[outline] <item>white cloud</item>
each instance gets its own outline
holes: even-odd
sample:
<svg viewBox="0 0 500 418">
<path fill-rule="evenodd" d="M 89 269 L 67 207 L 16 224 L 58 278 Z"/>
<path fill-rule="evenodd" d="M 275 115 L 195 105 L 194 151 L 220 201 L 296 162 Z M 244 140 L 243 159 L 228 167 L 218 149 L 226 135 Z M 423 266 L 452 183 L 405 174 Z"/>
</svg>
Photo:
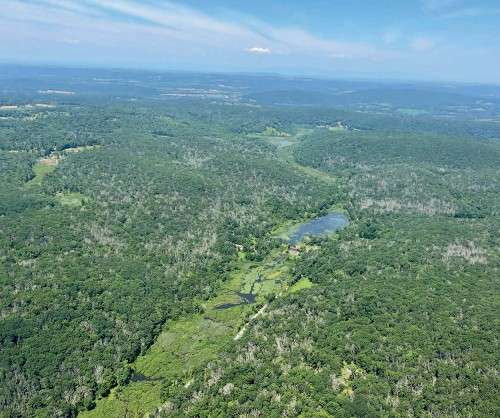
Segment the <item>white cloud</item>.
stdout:
<svg viewBox="0 0 500 418">
<path fill-rule="evenodd" d="M 426 73 L 441 77 L 445 67 L 451 78 L 462 78 L 467 70 L 473 80 L 478 78 L 480 67 L 485 69 L 483 81 L 487 78 L 498 81 L 498 49 L 496 45 L 486 45 L 479 55 L 477 47 L 467 50 L 461 48 L 453 49 L 446 37 L 446 26 L 431 36 L 415 36 L 395 27 L 386 28 L 366 42 L 346 41 L 346 34 L 340 39 L 330 36 L 322 36 L 299 27 L 272 25 L 249 15 L 211 15 L 170 0 L 0 0 L 0 40 L 0 56 L 2 61 L 36 62 L 87 65 L 182 69 L 195 68 L 211 71 L 269 70 L 331 74 L 336 71 L 387 74 L 392 71 L 408 74 Z M 421 8 L 435 18 L 440 19 L 483 15 L 486 9 L 471 0 L 420 0 Z M 269 49 L 271 55 L 261 55 L 272 59 L 257 60 L 249 50 L 253 48 Z M 488 13 L 495 13 L 497 5 L 490 5 Z"/>
<path fill-rule="evenodd" d="M 271 52 L 271 49 L 263 47 L 253 46 L 255 47 L 247 48 L 246 51 L 253 54 L 263 55 L 272 53 Z"/>
<path fill-rule="evenodd" d="M 375 57 L 385 57 L 385 52 L 373 45 L 356 42 L 341 42 L 331 38 L 320 37 L 300 28 L 273 26 L 253 18 L 222 19 L 210 16 L 199 11 L 170 1 L 165 1 L 153 3 L 136 0 L 81 0 L 77 3 L 66 0 L 37 0 L 28 4 L 21 0 L 2 0 L 2 13 L 0 17 L 0 36 L 7 24 L 22 20 L 23 24 L 18 31 L 26 36 L 37 33 L 40 39 L 80 39 L 103 48 L 112 48 L 119 44 L 129 43 L 129 48 L 142 43 L 149 51 L 155 46 L 161 46 L 166 50 L 181 52 L 185 57 L 189 54 L 200 56 L 202 52 L 224 56 L 241 51 L 241 45 L 251 45 L 246 51 L 252 54 L 276 54 L 282 56 L 316 56 L 325 58 L 339 56 L 373 59 Z"/>
</svg>

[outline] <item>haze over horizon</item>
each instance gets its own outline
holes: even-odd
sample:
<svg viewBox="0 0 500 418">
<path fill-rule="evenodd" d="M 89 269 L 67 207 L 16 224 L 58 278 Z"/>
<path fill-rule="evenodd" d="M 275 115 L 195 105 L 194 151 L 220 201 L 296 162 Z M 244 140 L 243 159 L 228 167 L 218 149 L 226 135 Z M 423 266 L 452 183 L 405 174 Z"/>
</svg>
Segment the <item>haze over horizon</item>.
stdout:
<svg viewBox="0 0 500 418">
<path fill-rule="evenodd" d="M 296 0 L 287 2 L 269 1 L 240 2 L 235 0 L 214 0 L 209 3 L 199 0 L 175 1 L 139 0 L 4 0 L 0 14 L 0 36 L 7 41 L 0 44 L 0 61 L 5 63 L 138 68 L 143 69 L 258 73 L 262 72 L 327 77 L 350 77 L 500 83 L 500 32 L 500 5 L 495 0 L 414 0 L 406 1 L 382 0 L 368 4 L 362 0 L 336 1 L 317 0 L 308 5 Z"/>
</svg>

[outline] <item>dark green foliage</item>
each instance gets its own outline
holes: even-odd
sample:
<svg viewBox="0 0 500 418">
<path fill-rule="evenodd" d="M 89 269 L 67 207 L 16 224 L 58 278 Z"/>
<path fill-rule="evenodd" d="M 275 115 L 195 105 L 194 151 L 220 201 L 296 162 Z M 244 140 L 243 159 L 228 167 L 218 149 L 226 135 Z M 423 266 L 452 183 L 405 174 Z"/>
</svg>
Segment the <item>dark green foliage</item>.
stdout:
<svg viewBox="0 0 500 418">
<path fill-rule="evenodd" d="M 494 416 L 498 407 L 498 383 L 496 369 L 499 359 L 497 346 L 492 344 L 498 331 L 499 285 L 494 273 L 499 261 L 498 254 L 489 253 L 488 265 L 471 263 L 458 259 L 450 261 L 443 256 L 447 243 L 480 235 L 484 237 L 477 245 L 486 246 L 490 237 L 482 224 L 458 225 L 451 219 L 406 216 L 384 219 L 385 233 L 373 240 L 358 239 L 354 231 L 347 231 L 337 240 L 324 242 L 321 250 L 301 259 L 294 274 L 310 276 L 320 286 L 274 301 L 267 312 L 253 324 L 242 340 L 226 351 L 219 360 L 201 371 L 195 387 L 174 397 L 180 416 L 202 416 L 214 411 L 235 415 L 258 411 L 267 416 L 280 415 L 294 406 L 292 415 L 312 416 L 313 411 L 322 410 L 334 416 L 422 416 L 432 413 L 439 416 Z M 215 371 L 221 376 L 216 385 L 208 383 Z M 342 372 L 347 368 L 353 372 L 349 379 L 342 381 Z M 223 396 L 223 387 L 232 387 L 232 392 Z M 197 393 L 198 401 L 191 404 L 190 397 Z M 352 388 L 352 395 L 343 390 Z"/>
<path fill-rule="evenodd" d="M 228 347 L 218 360 L 199 370 L 190 389 L 179 388 L 168 396 L 170 416 L 212 416 L 215 410 L 225 416 L 255 415 L 270 416 L 495 416 L 499 413 L 497 367 L 500 357 L 496 335 L 500 327 L 497 312 L 500 307 L 498 198 L 500 147 L 499 143 L 422 134 L 392 134 L 373 132 L 336 132 L 319 129 L 301 141 L 295 151 L 296 161 L 348 180 L 350 227 L 332 239 L 312 242 L 321 248 L 303 254 L 294 268 L 294 280 L 306 277 L 317 285 L 311 289 L 274 299 L 264 314 L 253 322 L 241 340 Z"/>
<path fill-rule="evenodd" d="M 294 80 L 233 76 L 234 87 L 219 98 L 209 92 L 220 84 L 220 75 L 156 75 L 134 72 L 142 84 L 131 87 L 122 71 L 110 71 L 108 75 L 122 81 L 98 86 L 86 70 L 68 70 L 67 78 L 17 80 L 12 72 L 0 76 L 9 80 L 2 101 L 21 105 L 0 112 L 0 416 L 73 416 L 80 410 L 92 408 L 98 398 L 132 379 L 131 362 L 148 349 L 166 321 L 203 311 L 203 302 L 217 294 L 239 252 L 256 265 L 283 243 L 269 234 L 275 226 L 325 213 L 335 204 L 346 208 L 352 224 L 332 239 L 315 238 L 295 262 L 289 283 L 307 279 L 312 288 L 269 296 L 267 310 L 249 324 L 241 339 L 223 347 L 223 355 L 186 376 L 185 382 L 163 382 L 164 412 L 176 416 L 339 416 L 499 416 L 498 382 L 499 234 L 500 152 L 498 122 L 482 122 L 471 110 L 452 112 L 449 103 L 471 105 L 477 98 L 463 86 L 460 96 L 438 93 L 429 98 L 421 90 L 405 99 L 398 90 L 383 93 L 394 102 L 389 109 L 379 103 L 380 86 L 362 84 L 347 109 L 290 106 L 262 107 L 243 98 L 243 91 L 262 101 L 270 87 L 287 92 L 279 97 L 295 97 Z M 269 126 L 290 135 L 293 153 L 273 146 L 262 134 Z M 160 95 L 189 85 L 202 90 L 208 97 L 168 99 Z M 49 100 L 52 107 L 33 105 L 49 101 L 38 91 L 51 88 L 53 82 L 77 94 Z M 401 113 L 399 107 L 412 105 L 433 115 L 413 117 Z M 351 82 L 331 82 L 339 89 L 355 89 Z M 303 105 L 318 99 L 315 92 L 301 97 Z M 41 174 L 36 171 L 47 159 L 52 166 Z M 494 120 L 496 101 L 486 111 Z M 317 92 L 328 82 L 314 81 Z"/>
<path fill-rule="evenodd" d="M 227 261 L 234 260 L 236 243 L 252 250 L 252 257 L 257 260 L 269 247 L 264 241 L 256 246 L 251 241 L 263 236 L 276 223 L 312 210 L 332 199 L 328 188 L 296 173 L 274 155 L 274 149 L 262 143 L 207 136 L 212 132 L 225 133 L 226 128 L 187 118 L 176 120 L 153 106 L 132 108 L 124 107 L 67 108 L 27 127 L 22 119 L 17 120 L 11 136 L 7 135 L 1 157 L 3 182 L 0 206 L 1 308 L 2 316 L 0 337 L 2 350 L 0 408 L 12 414 L 70 414 L 78 408 L 91 407 L 94 397 L 105 395 L 113 386 L 126 382 L 129 373 L 126 363 L 148 348 L 166 320 L 198 309 L 198 301 L 210 297 L 224 279 Z M 51 154 L 56 148 L 63 157 L 54 171 L 46 175 L 40 185 L 26 185 L 36 158 Z M 58 193 L 79 193 L 84 197 L 83 206 L 75 208 L 59 204 Z M 150 135 L 149 131 L 154 124 L 171 128 L 176 137 Z M 94 144 L 97 137 L 101 147 L 66 153 L 76 146 Z M 68 142 L 66 132 L 75 132 L 76 141 Z"/>
</svg>

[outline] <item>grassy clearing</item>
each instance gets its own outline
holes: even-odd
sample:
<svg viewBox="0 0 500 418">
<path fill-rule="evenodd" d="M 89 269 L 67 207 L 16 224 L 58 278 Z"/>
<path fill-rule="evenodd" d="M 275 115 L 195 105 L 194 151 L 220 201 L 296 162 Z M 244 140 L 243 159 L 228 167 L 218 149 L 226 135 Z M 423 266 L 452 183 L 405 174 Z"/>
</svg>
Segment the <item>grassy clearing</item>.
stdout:
<svg viewBox="0 0 500 418">
<path fill-rule="evenodd" d="M 277 249 L 270 254 L 265 261 L 259 264 L 254 264 L 240 271 L 240 288 L 239 292 L 244 293 L 248 293 L 252 292 L 256 297 L 256 303 L 264 303 L 268 295 L 278 293 L 289 280 L 289 273 L 292 263 L 283 249 Z"/>
<path fill-rule="evenodd" d="M 133 382 L 124 387 L 119 387 L 113 390 L 108 397 L 101 399 L 97 402 L 97 408 L 91 411 L 86 411 L 79 414 L 79 416 L 86 417 L 92 416 L 97 418 L 142 417 L 146 411 L 153 410 L 161 404 L 161 382 L 157 381 L 145 381 L 141 382 Z"/>
<path fill-rule="evenodd" d="M 246 135 L 250 138 L 263 140 L 272 144 L 278 148 L 278 156 L 283 160 L 290 164 L 293 168 L 308 176 L 314 177 L 329 184 L 337 184 L 337 179 L 331 175 L 311 167 L 301 165 L 296 162 L 291 149 L 304 137 L 312 133 L 315 129 L 307 128 L 297 128 L 295 133 L 292 135 L 268 127 L 264 132 Z M 340 126 L 338 130 L 345 130 L 345 127 Z"/>
<path fill-rule="evenodd" d="M 178 380 L 183 384 L 188 384 L 193 369 L 216 357 L 218 352 L 223 348 L 225 343 L 231 340 L 241 325 L 246 312 L 250 309 L 250 305 L 241 305 L 230 309 L 231 314 L 224 310 L 218 311 L 214 309 L 204 314 L 198 314 L 169 323 L 153 345 L 145 355 L 139 357 L 132 365 L 135 374 L 141 376 L 142 381 L 131 381 L 127 385 L 113 389 L 108 397 L 98 400 L 94 410 L 79 414 L 84 417 L 98 417 L 107 418 L 128 416 L 135 417 L 141 417 L 145 414 L 152 411 L 162 403 L 161 394 L 161 385 Z"/>
<path fill-rule="evenodd" d="M 285 147 L 292 145 L 296 142 L 296 138 L 288 133 L 277 129 L 272 127 L 268 127 L 262 132 L 249 134 L 247 135 L 249 138 L 263 140 L 270 143 L 278 148 Z"/>
<path fill-rule="evenodd" d="M 225 343 L 230 341 L 240 326 L 245 312 L 249 311 L 249 306 L 240 305 L 231 309 L 231 316 L 225 311 L 211 310 L 207 313 L 194 315 L 169 323 L 153 345 L 145 355 L 139 357 L 132 365 L 135 375 L 145 380 L 139 381 L 131 381 L 127 385 L 113 389 L 108 397 L 98 400 L 95 410 L 80 413 L 84 417 L 92 417 L 107 418 L 128 416 L 133 417 L 141 417 L 145 414 L 152 411 L 162 403 L 161 390 L 163 384 L 179 380 L 183 384 L 187 384 L 194 369 L 208 361 L 215 358 Z"/>
<path fill-rule="evenodd" d="M 297 223 L 297 222 L 290 221 L 280 226 L 272 231 L 272 235 L 277 238 L 279 238 L 285 241 L 289 241 L 291 236 L 304 222 Z"/>
<path fill-rule="evenodd" d="M 58 163 L 58 158 L 47 157 L 49 158 L 44 158 L 39 160 L 32 168 L 35 175 L 31 180 L 27 182 L 27 186 L 37 186 L 41 185 L 44 177 L 55 170 Z"/>
<path fill-rule="evenodd" d="M 301 165 L 296 162 L 291 149 L 292 147 L 288 146 L 279 148 L 278 153 L 279 157 L 290 164 L 293 168 L 302 173 L 308 176 L 313 177 L 331 185 L 337 184 L 338 179 L 329 174 L 311 167 Z"/>
<path fill-rule="evenodd" d="M 75 192 L 68 192 L 66 193 L 58 193 L 56 194 L 56 198 L 61 205 L 72 207 L 80 207 L 88 198 L 83 195 L 83 194 Z"/>
<path fill-rule="evenodd" d="M 83 146 L 71 148 L 66 149 L 61 152 L 57 151 L 44 158 L 40 158 L 33 167 L 32 169 L 35 176 L 31 180 L 26 183 L 27 186 L 40 186 L 42 183 L 44 177 L 55 170 L 60 161 L 68 154 L 94 150 L 100 148 L 102 145 L 92 145 L 90 146 Z"/>
<path fill-rule="evenodd" d="M 294 293 L 304 289 L 307 289 L 313 287 L 314 285 L 308 278 L 304 277 L 298 281 L 291 286 L 288 291 L 292 293 Z"/>
</svg>

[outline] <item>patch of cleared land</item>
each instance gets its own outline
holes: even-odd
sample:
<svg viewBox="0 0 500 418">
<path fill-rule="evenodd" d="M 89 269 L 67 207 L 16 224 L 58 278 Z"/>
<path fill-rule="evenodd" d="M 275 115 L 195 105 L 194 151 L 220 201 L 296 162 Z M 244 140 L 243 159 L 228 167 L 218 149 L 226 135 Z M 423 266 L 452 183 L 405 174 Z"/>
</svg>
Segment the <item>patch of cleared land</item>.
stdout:
<svg viewBox="0 0 500 418">
<path fill-rule="evenodd" d="M 288 137 L 291 135 L 286 132 L 282 131 L 281 131 L 273 127 L 269 127 L 269 126 L 265 128 L 261 135 L 263 136 L 280 137 Z"/>
<path fill-rule="evenodd" d="M 33 171 L 35 175 L 27 184 L 29 186 L 37 185 L 41 185 L 44 177 L 48 174 L 54 171 L 56 167 L 64 157 L 65 155 L 80 152 L 87 151 L 91 151 L 102 146 L 99 145 L 92 145 L 90 146 L 84 146 L 69 148 L 59 152 L 54 152 L 48 156 L 39 159 L 33 167 Z"/>
<path fill-rule="evenodd" d="M 65 206 L 76 207 L 80 207 L 88 198 L 83 195 L 83 194 L 75 192 L 68 192 L 66 193 L 58 193 L 57 192 L 56 197 L 60 204 L 64 205 Z"/>
<path fill-rule="evenodd" d="M 44 177 L 50 173 L 54 171 L 62 156 L 56 155 L 50 155 L 52 156 L 45 157 L 38 160 L 36 164 L 32 168 L 35 175 L 27 184 L 29 186 L 37 185 L 41 185 Z"/>
<path fill-rule="evenodd" d="M 37 107 L 44 108 L 54 108 L 57 106 L 50 104 L 37 103 L 33 106 Z"/>
<path fill-rule="evenodd" d="M 343 131 L 351 129 L 341 121 L 337 121 L 334 125 L 320 125 L 316 127 L 321 128 L 325 128 L 329 130 L 330 131 L 336 132 L 337 131 Z"/>
<path fill-rule="evenodd" d="M 82 152 L 87 151 L 91 151 L 97 149 L 101 147 L 101 145 L 90 145 L 86 146 L 82 146 L 69 148 L 64 149 L 63 153 L 70 153 L 68 154 Z"/>
<path fill-rule="evenodd" d="M 304 289 L 307 289 L 313 287 L 314 285 L 308 278 L 304 277 L 298 281 L 291 286 L 289 290 L 292 293 L 294 293 Z"/>
</svg>

